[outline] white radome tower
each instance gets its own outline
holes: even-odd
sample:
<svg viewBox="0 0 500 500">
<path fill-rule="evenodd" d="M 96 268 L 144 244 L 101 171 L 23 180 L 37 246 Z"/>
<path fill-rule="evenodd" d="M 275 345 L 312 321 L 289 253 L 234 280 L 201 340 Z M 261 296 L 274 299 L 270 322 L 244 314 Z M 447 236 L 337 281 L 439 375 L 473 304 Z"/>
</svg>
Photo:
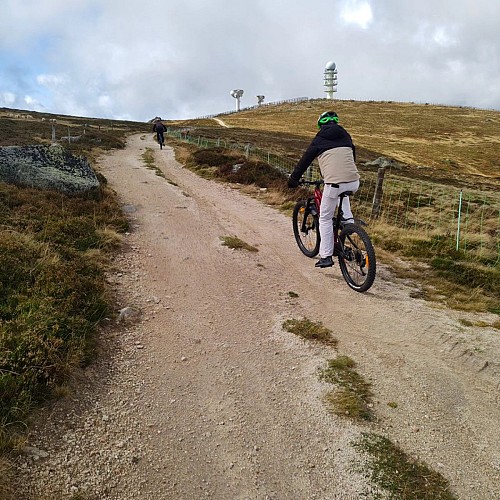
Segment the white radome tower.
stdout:
<svg viewBox="0 0 500 500">
<path fill-rule="evenodd" d="M 230 93 L 231 96 L 236 99 L 236 111 L 239 111 L 240 109 L 240 99 L 242 96 L 244 92 L 242 89 L 235 89 L 234 91 L 233 89 Z"/>
<path fill-rule="evenodd" d="M 324 76 L 324 85 L 326 94 L 328 99 L 334 99 L 333 93 L 337 91 L 337 70 L 335 62 L 330 61 L 325 65 Z"/>
</svg>

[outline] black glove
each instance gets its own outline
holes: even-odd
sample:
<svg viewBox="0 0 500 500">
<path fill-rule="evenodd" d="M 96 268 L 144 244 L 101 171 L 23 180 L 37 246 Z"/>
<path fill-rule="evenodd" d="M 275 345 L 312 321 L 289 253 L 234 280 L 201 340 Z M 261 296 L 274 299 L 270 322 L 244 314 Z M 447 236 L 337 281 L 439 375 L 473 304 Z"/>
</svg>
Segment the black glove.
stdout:
<svg viewBox="0 0 500 500">
<path fill-rule="evenodd" d="M 299 181 L 295 179 L 291 176 L 290 176 L 288 180 L 288 184 L 287 184 L 289 188 L 297 188 L 299 185 Z"/>
</svg>

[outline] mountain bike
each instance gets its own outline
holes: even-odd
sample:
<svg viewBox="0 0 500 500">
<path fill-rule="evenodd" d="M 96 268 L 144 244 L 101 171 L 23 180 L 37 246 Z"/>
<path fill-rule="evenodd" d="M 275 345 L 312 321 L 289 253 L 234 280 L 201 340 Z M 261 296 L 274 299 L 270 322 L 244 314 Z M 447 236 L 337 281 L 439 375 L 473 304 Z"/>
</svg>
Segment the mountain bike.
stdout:
<svg viewBox="0 0 500 500">
<path fill-rule="evenodd" d="M 362 226 L 367 224 L 355 217 L 354 223 L 347 223 L 343 218 L 342 203 L 345 197 L 352 195 L 350 191 L 340 193 L 336 215 L 332 218 L 334 239 L 334 252 L 333 256 L 337 256 L 341 272 L 348 285 L 354 290 L 360 292 L 365 292 L 371 287 L 375 279 L 376 271 L 376 258 L 373 245 L 368 235 Z M 320 245 L 319 218 L 323 180 L 312 181 L 300 180 L 301 185 L 314 185 L 313 195 L 297 202 L 294 208 L 292 217 L 294 235 L 300 250 L 308 257 L 313 258 L 318 254 Z"/>
<path fill-rule="evenodd" d="M 163 134 L 157 133 L 157 141 L 159 144 L 160 149 L 162 149 L 164 144 L 164 138 Z"/>
</svg>

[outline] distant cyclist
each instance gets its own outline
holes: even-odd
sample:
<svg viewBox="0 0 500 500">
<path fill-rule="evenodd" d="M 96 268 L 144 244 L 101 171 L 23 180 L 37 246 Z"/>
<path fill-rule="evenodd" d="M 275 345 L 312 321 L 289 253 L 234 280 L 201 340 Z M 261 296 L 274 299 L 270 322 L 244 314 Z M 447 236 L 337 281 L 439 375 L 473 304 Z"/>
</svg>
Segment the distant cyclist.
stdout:
<svg viewBox="0 0 500 500">
<path fill-rule="evenodd" d="M 324 268 L 333 266 L 334 245 L 332 220 L 337 206 L 340 193 L 346 191 L 356 192 L 359 187 L 359 175 L 355 162 L 355 147 L 349 134 L 343 127 L 338 124 L 339 119 L 337 113 L 330 110 L 321 114 L 318 119 L 317 124 L 319 131 L 307 149 L 291 174 L 288 181 L 288 187 L 293 188 L 298 187 L 300 179 L 315 158 L 318 157 L 319 166 L 325 184 L 320 209 L 319 223 L 320 243 L 319 253 L 320 258 L 314 266 Z M 345 197 L 342 208 L 347 222 L 353 222 L 353 218 L 348 197 Z"/>
<path fill-rule="evenodd" d="M 157 140 L 161 147 L 164 143 L 164 134 L 167 130 L 165 126 L 162 122 L 161 118 L 158 118 L 155 122 L 153 127 L 153 131 L 156 132 L 157 136 Z"/>
</svg>

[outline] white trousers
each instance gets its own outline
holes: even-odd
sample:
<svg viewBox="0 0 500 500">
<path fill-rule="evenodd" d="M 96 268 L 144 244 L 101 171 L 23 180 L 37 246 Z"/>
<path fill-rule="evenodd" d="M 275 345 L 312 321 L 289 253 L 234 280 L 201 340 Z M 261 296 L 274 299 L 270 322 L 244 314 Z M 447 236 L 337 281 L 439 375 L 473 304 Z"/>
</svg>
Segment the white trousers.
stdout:
<svg viewBox="0 0 500 500">
<path fill-rule="evenodd" d="M 333 255 L 334 246 L 333 235 L 333 228 L 332 219 L 334 216 L 336 208 L 339 202 L 339 196 L 342 192 L 349 191 L 356 192 L 359 187 L 359 180 L 340 184 L 338 188 L 328 185 L 324 186 L 320 208 L 319 227 L 321 240 L 320 243 L 319 254 L 322 259 Z M 342 204 L 343 218 L 349 220 L 354 218 L 351 210 L 349 198 L 345 197 Z"/>
</svg>

